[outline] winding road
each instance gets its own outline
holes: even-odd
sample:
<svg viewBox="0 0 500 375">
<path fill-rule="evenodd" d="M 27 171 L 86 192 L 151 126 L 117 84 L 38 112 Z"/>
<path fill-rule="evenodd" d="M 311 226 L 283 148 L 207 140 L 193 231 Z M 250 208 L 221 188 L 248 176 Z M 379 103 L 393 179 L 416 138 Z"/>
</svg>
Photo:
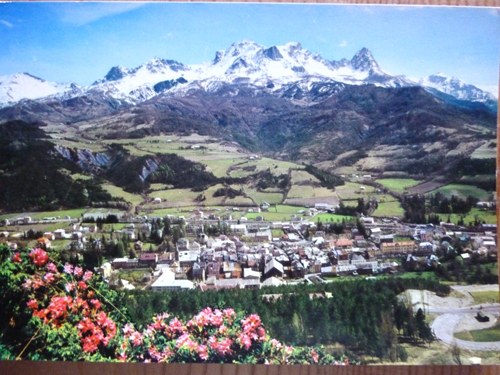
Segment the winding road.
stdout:
<svg viewBox="0 0 500 375">
<path fill-rule="evenodd" d="M 495 325 L 500 314 L 500 303 L 474 304 L 474 300 L 470 292 L 479 291 L 499 291 L 499 285 L 484 285 L 479 286 L 473 285 L 467 286 L 452 286 L 453 289 L 463 295 L 463 298 L 451 297 L 440 298 L 428 292 L 424 293 L 415 292 L 412 296 L 412 303 L 415 308 L 423 307 L 426 314 L 435 314 L 440 315 L 432 322 L 431 327 L 437 339 L 449 345 L 456 345 L 463 349 L 478 351 L 500 351 L 500 341 L 494 342 L 477 342 L 458 339 L 454 337 L 454 333 L 462 331 L 467 331 L 483 329 L 491 327 Z M 489 322 L 480 322 L 475 318 L 479 310 L 482 311 L 491 318 Z"/>
</svg>

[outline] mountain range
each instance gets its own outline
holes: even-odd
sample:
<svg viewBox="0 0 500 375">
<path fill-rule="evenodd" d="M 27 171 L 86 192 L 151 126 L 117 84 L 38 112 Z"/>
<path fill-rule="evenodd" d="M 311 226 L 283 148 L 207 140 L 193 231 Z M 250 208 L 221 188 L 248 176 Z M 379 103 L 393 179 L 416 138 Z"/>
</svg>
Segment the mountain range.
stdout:
<svg viewBox="0 0 500 375">
<path fill-rule="evenodd" d="M 134 139 L 163 135 L 200 135 L 237 149 L 246 155 L 256 153 L 276 159 L 293 161 L 327 173 L 330 180 L 341 181 L 345 170 L 381 176 L 389 175 L 410 176 L 420 180 L 458 182 L 467 175 L 467 181 L 490 191 L 494 189 L 495 160 L 491 156 L 496 144 L 496 122 L 497 102 L 494 96 L 460 80 L 440 73 L 415 81 L 403 76 L 393 76 L 383 70 L 367 48 L 360 49 L 350 60 L 330 61 L 308 51 L 297 42 L 266 48 L 250 41 L 243 41 L 217 53 L 212 61 L 197 65 L 185 65 L 179 62 L 155 58 L 136 68 L 112 67 L 106 75 L 89 86 L 48 82 L 24 73 L 0 78 L 0 135 L 3 141 L 0 150 L 0 206 L 14 210 L 28 207 L 69 206 L 65 200 L 69 190 L 75 190 L 73 206 L 107 201 L 115 205 L 124 204 L 111 197 L 101 188 L 104 181 L 133 193 L 147 193 L 151 183 L 159 183 L 202 191 L 215 183 L 237 183 L 229 179 L 217 179 L 195 160 L 186 160 L 173 154 L 131 151 L 116 140 L 129 139 L 127 147 L 134 147 Z M 82 172 L 96 178 L 81 181 L 73 188 L 69 174 Z M 257 173 L 240 182 L 255 185 L 263 178 Z M 35 178 L 40 193 L 35 197 L 30 190 Z M 86 146 L 97 143 L 99 152 L 93 152 Z"/>
<path fill-rule="evenodd" d="M 226 51 L 217 51 L 213 60 L 197 65 L 186 65 L 177 61 L 155 58 L 140 66 L 132 69 L 120 66 L 112 67 L 106 75 L 89 86 L 81 86 L 75 83 L 63 84 L 43 80 L 26 73 L 18 73 L 8 76 L 0 77 L 0 108 L 15 105 L 27 100 L 37 100 L 42 103 L 79 98 L 84 96 L 91 97 L 98 101 L 107 100 L 114 108 L 139 104 L 161 95 L 176 97 L 185 97 L 200 90 L 206 93 L 215 92 L 229 85 L 236 85 L 227 95 L 236 95 L 240 86 L 250 87 L 257 93 L 266 93 L 276 97 L 286 98 L 299 105 L 307 105 L 320 102 L 343 89 L 347 85 L 365 85 L 370 84 L 381 87 L 404 87 L 419 86 L 436 96 L 455 105 L 469 106 L 483 104 L 490 110 L 496 112 L 497 100 L 493 95 L 454 77 L 449 77 L 440 73 L 416 80 L 403 76 L 395 76 L 383 71 L 368 48 L 362 48 L 350 60 L 330 61 L 305 49 L 298 43 L 294 42 L 267 48 L 251 41 L 243 41 L 232 44 Z"/>
</svg>

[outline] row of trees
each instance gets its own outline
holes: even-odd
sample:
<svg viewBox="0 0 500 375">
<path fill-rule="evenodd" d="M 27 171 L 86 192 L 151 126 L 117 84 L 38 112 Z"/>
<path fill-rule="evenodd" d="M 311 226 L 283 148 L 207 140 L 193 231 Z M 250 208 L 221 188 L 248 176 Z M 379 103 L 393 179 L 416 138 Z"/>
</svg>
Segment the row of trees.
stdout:
<svg viewBox="0 0 500 375">
<path fill-rule="evenodd" d="M 182 317 L 188 316 L 203 306 L 209 306 L 213 308 L 224 308 L 229 306 L 249 314 L 254 313 L 261 316 L 271 334 L 289 344 L 308 345 L 339 343 L 344 345 L 350 350 L 395 361 L 404 359 L 404 353 L 398 341 L 401 336 L 413 341 L 428 342 L 434 339 L 422 316 L 423 312 L 413 312 L 411 305 L 406 305 L 396 296 L 408 288 L 423 288 L 436 291 L 442 295 L 450 292 L 448 287 L 431 280 L 412 279 L 402 280 L 395 278 L 384 280 L 357 280 L 327 284 L 286 286 L 253 290 L 234 290 L 175 292 L 164 293 L 139 290 L 125 292 L 123 300 L 136 324 L 144 324 L 148 316 L 159 311 L 169 311 Z"/>
<path fill-rule="evenodd" d="M 439 192 L 435 194 L 428 196 L 418 194 L 402 196 L 401 204 L 405 211 L 404 217 L 406 222 L 417 223 L 427 223 L 438 224 L 442 221 L 442 216 L 450 222 L 450 215 L 455 214 L 464 215 L 470 212 L 475 206 L 478 201 L 477 198 L 470 196 L 464 199 L 453 195 L 449 199 Z M 463 216 L 461 216 L 456 225 L 479 225 L 484 223 L 476 216 L 474 222 L 468 223 L 464 222 Z"/>
</svg>

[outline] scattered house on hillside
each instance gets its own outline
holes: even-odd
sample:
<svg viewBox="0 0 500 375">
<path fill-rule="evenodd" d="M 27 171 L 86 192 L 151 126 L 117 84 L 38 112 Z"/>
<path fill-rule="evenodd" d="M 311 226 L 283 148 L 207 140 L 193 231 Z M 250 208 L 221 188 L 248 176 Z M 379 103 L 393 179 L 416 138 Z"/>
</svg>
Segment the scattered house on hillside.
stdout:
<svg viewBox="0 0 500 375">
<path fill-rule="evenodd" d="M 259 279 L 260 281 L 261 273 L 262 272 L 259 272 L 250 268 L 243 268 L 243 278 L 246 279 Z"/>
<path fill-rule="evenodd" d="M 184 250 L 182 251 L 178 251 L 177 254 L 178 261 L 180 266 L 183 267 L 190 267 L 194 265 L 194 263 L 199 262 L 200 260 L 200 252 L 198 251 Z"/>
<path fill-rule="evenodd" d="M 265 264 L 264 271 L 264 275 L 266 278 L 273 277 L 283 277 L 284 273 L 284 270 L 283 265 L 273 258 L 272 260 Z"/>
<path fill-rule="evenodd" d="M 66 237 L 66 231 L 63 229 L 56 229 L 54 232 L 55 239 L 62 239 Z"/>
<path fill-rule="evenodd" d="M 175 262 L 175 253 L 163 253 L 165 254 L 160 254 L 158 258 L 157 266 L 162 265 L 170 265 Z"/>
<path fill-rule="evenodd" d="M 314 207 L 315 209 L 325 211 L 329 209 L 332 209 L 332 206 L 326 203 L 315 203 Z"/>
<path fill-rule="evenodd" d="M 352 249 L 352 244 L 353 246 L 352 240 L 345 238 L 339 238 L 339 239 L 335 241 L 335 249 L 346 250 Z"/>
<path fill-rule="evenodd" d="M 394 242 L 394 235 L 392 234 L 388 234 L 386 235 L 380 235 L 380 238 L 379 236 L 380 243 L 390 243 Z"/>
<path fill-rule="evenodd" d="M 80 231 L 74 231 L 72 234 L 72 239 L 76 241 L 82 241 L 84 237 L 82 232 Z"/>
<path fill-rule="evenodd" d="M 107 278 L 111 276 L 112 266 L 112 264 L 108 262 L 107 262 L 103 264 L 98 268 L 96 272 L 102 276 L 103 278 Z"/>
<path fill-rule="evenodd" d="M 151 253 L 143 253 L 140 255 L 139 262 L 139 266 L 142 267 L 149 267 L 155 269 L 157 264 L 158 257 L 157 254 Z"/>
<path fill-rule="evenodd" d="M 201 248 L 201 246 L 198 242 L 194 241 L 189 245 L 189 250 L 191 251 L 200 252 Z"/>
<path fill-rule="evenodd" d="M 402 242 L 382 243 L 380 245 L 380 249 L 382 253 L 405 253 L 412 252 L 417 249 L 414 241 L 400 241 Z"/>
<path fill-rule="evenodd" d="M 55 234 L 51 232 L 44 232 L 43 237 L 44 237 L 50 240 L 51 241 L 53 241 L 55 238 Z"/>
<path fill-rule="evenodd" d="M 247 233 L 247 228 L 246 224 L 231 224 L 230 227 L 230 231 L 233 233 L 238 233 L 244 235 L 248 234 Z"/>
<path fill-rule="evenodd" d="M 373 238 L 378 239 L 382 233 L 381 229 L 377 227 L 375 228 L 370 228 L 370 236 Z"/>
<path fill-rule="evenodd" d="M 120 258 L 115 258 L 112 263 L 112 268 L 115 269 L 129 269 L 138 267 L 138 259 Z"/>
<path fill-rule="evenodd" d="M 176 246 L 177 250 L 180 251 L 185 251 L 189 250 L 189 240 L 185 238 L 181 238 L 177 241 Z"/>
<path fill-rule="evenodd" d="M 275 277 L 271 277 L 267 279 L 260 285 L 265 286 L 279 286 L 284 284 L 285 283 L 281 280 Z"/>
<path fill-rule="evenodd" d="M 231 278 L 241 278 L 242 276 L 242 269 L 240 264 L 239 263 L 226 261 L 222 263 L 222 271 L 226 279 Z"/>
<path fill-rule="evenodd" d="M 137 251 L 141 252 L 143 249 L 143 242 L 139 241 L 137 241 L 133 244 L 133 248 L 136 252 Z"/>
<path fill-rule="evenodd" d="M 149 236 L 151 231 L 152 225 L 149 223 L 143 223 L 140 228 L 140 231 L 142 235 Z"/>
<path fill-rule="evenodd" d="M 204 281 L 205 279 L 205 270 L 206 266 L 205 263 L 201 262 L 195 262 L 192 267 L 191 271 L 193 280 L 200 280 Z"/>
<path fill-rule="evenodd" d="M 214 277 L 210 277 L 212 278 L 207 278 L 206 282 L 201 282 L 198 286 L 200 290 L 204 291 L 209 290 L 234 289 L 259 289 L 261 284 L 259 279 L 218 279 Z"/>
</svg>

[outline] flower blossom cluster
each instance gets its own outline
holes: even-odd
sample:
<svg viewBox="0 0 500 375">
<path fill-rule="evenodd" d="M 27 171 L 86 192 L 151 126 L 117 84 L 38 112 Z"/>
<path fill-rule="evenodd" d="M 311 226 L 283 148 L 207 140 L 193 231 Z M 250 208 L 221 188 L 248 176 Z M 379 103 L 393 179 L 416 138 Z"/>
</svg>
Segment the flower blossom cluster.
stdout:
<svg viewBox="0 0 500 375">
<path fill-rule="evenodd" d="M 35 267 L 22 283 L 22 291 L 26 299 L 26 308 L 44 325 L 53 330 L 64 329 L 67 325 L 75 327 L 73 339 L 80 351 L 79 358 L 104 358 L 111 360 L 142 362 L 190 362 L 280 364 L 350 364 L 347 358 L 337 361 L 319 348 L 305 348 L 288 346 L 275 339 L 271 339 L 258 314 L 245 315 L 230 308 L 224 309 L 214 309 L 207 307 L 186 322 L 167 313 L 160 314 L 154 317 L 152 323 L 139 330 L 129 323 L 124 324 L 127 320 L 122 320 L 123 328 L 119 329 L 112 317 L 116 308 L 108 301 L 100 298 L 104 296 L 96 287 L 92 272 L 68 263 L 58 266 L 43 249 L 33 249 L 26 257 L 19 253 L 10 254 L 7 259 L 14 263 L 31 262 Z"/>
<path fill-rule="evenodd" d="M 100 345 L 106 347 L 116 334 L 116 324 L 102 309 L 102 303 L 95 295 L 94 291 L 89 290 L 88 282 L 93 278 L 93 272 L 84 270 L 80 267 L 66 263 L 60 273 L 55 263 L 49 262 L 49 256 L 44 250 L 36 248 L 30 252 L 29 257 L 35 266 L 38 267 L 36 272 L 25 280 L 22 287 L 33 296 L 27 303 L 28 308 L 32 311 L 33 316 L 40 318 L 43 324 L 50 324 L 57 329 L 67 322 L 75 323 L 80 338 L 83 351 L 91 353 L 96 351 Z M 58 288 L 65 291 L 64 295 L 53 294 Z M 17 262 L 18 257 L 15 253 L 11 261 Z M 51 298 L 45 298 L 48 294 Z M 44 304 L 45 300 L 49 302 Z"/>
</svg>

